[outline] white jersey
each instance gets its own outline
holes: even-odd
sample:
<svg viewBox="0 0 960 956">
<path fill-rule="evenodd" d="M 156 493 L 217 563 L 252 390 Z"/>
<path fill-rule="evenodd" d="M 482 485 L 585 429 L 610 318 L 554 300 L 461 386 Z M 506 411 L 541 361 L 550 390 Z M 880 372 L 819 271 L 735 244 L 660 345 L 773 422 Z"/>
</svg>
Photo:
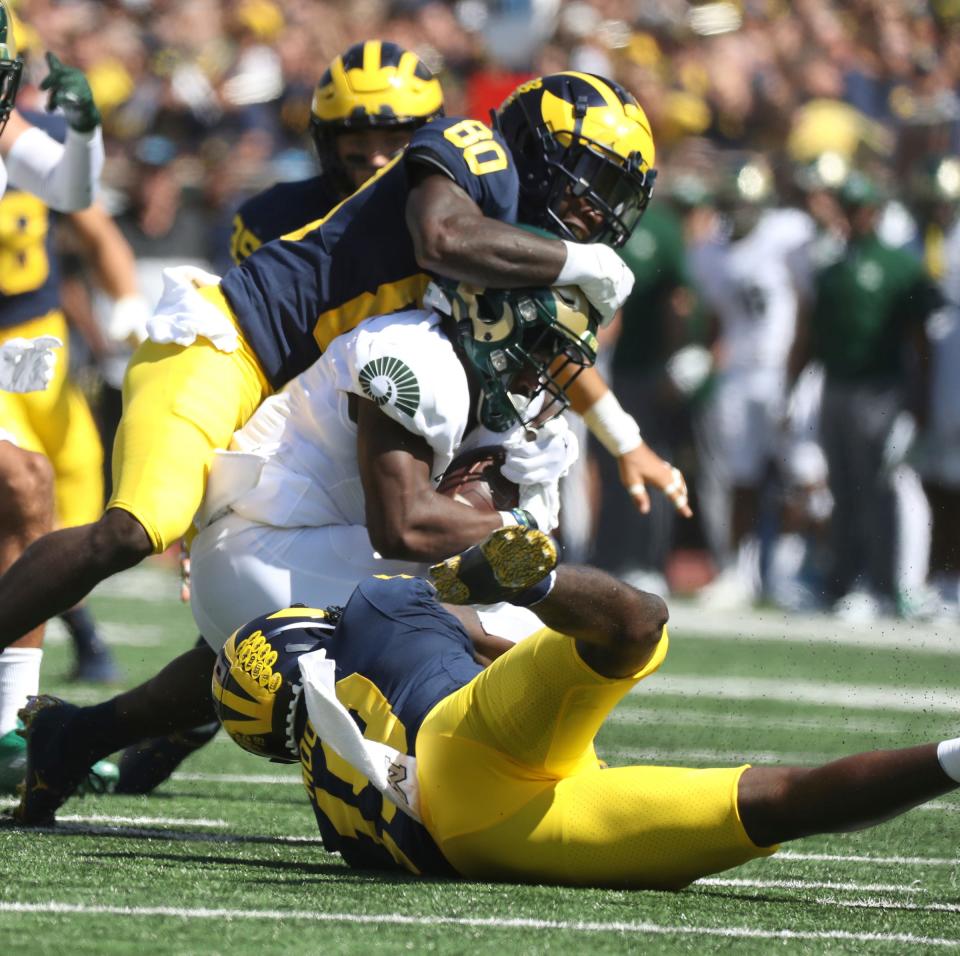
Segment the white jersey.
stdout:
<svg viewBox="0 0 960 956">
<path fill-rule="evenodd" d="M 262 405 L 245 426 L 234 435 L 230 451 L 217 453 L 212 466 L 207 493 L 197 524 L 210 520 L 227 505 L 242 518 L 280 528 L 367 524 L 356 447 L 357 428 L 349 413 L 350 394 L 375 402 L 385 414 L 428 443 L 434 454 L 432 473 L 437 479 L 451 462 L 467 428 L 470 406 L 466 373 L 448 338 L 440 330 L 438 317 L 422 310 L 369 318 L 349 333 L 335 339 L 317 362 Z"/>
<path fill-rule="evenodd" d="M 0 156 L 0 199 L 5 193 L 8 182 L 8 175 L 5 163 L 2 156 Z"/>
<path fill-rule="evenodd" d="M 790 269 L 790 258 L 797 249 L 813 239 L 815 228 L 811 218 L 799 210 L 781 209 L 764 211 L 753 230 L 743 238 L 725 243 L 707 243 L 691 253 L 691 269 L 705 302 L 718 315 L 726 356 L 726 367 L 732 369 L 780 369 L 784 366 L 794 337 L 798 300 Z"/>
</svg>

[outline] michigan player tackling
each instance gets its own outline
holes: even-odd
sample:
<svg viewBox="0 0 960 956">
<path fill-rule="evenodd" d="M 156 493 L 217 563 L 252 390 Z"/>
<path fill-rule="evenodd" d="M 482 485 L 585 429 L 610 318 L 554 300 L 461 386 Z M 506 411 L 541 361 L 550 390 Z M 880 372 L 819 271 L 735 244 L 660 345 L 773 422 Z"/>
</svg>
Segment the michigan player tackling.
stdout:
<svg viewBox="0 0 960 956">
<path fill-rule="evenodd" d="M 123 756 L 118 791 L 143 792 L 162 782 L 176 764 L 176 735 L 188 731 L 196 742 L 201 720 L 214 718 L 208 691 L 216 653 L 231 632 L 250 618 L 292 602 L 315 604 L 345 601 L 357 583 L 371 573 L 424 572 L 427 565 L 484 539 L 490 531 L 506 523 L 528 525 L 555 526 L 559 480 L 577 453 L 566 420 L 556 417 L 566 404 L 564 389 L 595 358 L 597 318 L 576 289 L 475 292 L 452 283 L 430 291 L 437 311 L 415 311 L 366 320 L 353 332 L 338 338 L 318 361 L 277 396 L 270 397 L 235 438 L 232 451 L 216 455 L 200 519 L 205 525 L 194 543 L 195 580 L 192 595 L 194 615 L 206 641 L 176 658 L 145 683 L 66 720 L 55 744 L 63 756 L 55 776 L 44 776 L 40 810 L 45 813 L 68 797 L 92 760 L 132 743 Z M 436 482 L 455 454 L 469 442 L 474 447 L 504 446 L 504 472 L 519 486 L 519 508 L 502 512 L 478 509 L 436 492 Z M 35 824 L 34 787 L 28 787 L 20 821 Z M 536 629 L 527 616 L 509 633 L 515 639 Z M 152 741 L 141 751 L 143 738 L 173 732 L 166 746 Z M 534 441 L 525 440 L 529 421 L 544 421 Z M 524 612 L 510 608 L 512 625 Z"/>
<path fill-rule="evenodd" d="M 407 149 L 326 218 L 259 249 L 221 281 L 191 273 L 171 278 L 164 306 L 151 323 L 151 338 L 132 359 L 125 385 L 125 410 L 114 451 L 114 496 L 100 521 L 78 529 L 64 529 L 42 539 L 0 581 L 0 633 L 6 641 L 62 606 L 73 604 L 98 581 L 164 547 L 184 534 L 201 499 L 211 450 L 226 446 L 234 430 L 246 421 L 265 397 L 312 363 L 332 339 L 368 316 L 392 311 L 418 302 L 431 270 L 482 286 L 506 288 L 560 284 L 578 285 L 606 319 L 611 316 L 629 289 L 630 275 L 615 253 L 595 240 L 623 241 L 645 207 L 651 190 L 653 146 L 645 116 L 632 97 L 614 84 L 585 74 L 566 73 L 528 82 L 500 109 L 497 132 L 476 121 L 442 117 L 417 129 Z M 511 226 L 520 216 L 590 242 L 541 238 Z"/>
</svg>

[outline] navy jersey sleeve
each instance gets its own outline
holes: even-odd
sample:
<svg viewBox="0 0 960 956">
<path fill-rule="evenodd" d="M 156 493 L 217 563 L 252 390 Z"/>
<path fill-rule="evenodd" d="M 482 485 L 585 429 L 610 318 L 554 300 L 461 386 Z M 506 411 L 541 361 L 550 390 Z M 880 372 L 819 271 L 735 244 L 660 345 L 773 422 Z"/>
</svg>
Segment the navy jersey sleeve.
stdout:
<svg viewBox="0 0 960 956">
<path fill-rule="evenodd" d="M 510 223 L 516 222 L 519 185 L 516 168 L 510 151 L 500 134 L 478 120 L 452 117 L 433 120 L 417 130 L 403 156 L 408 168 L 413 164 L 425 164 L 439 170 L 469 194 L 486 216 Z"/>
<path fill-rule="evenodd" d="M 65 142 L 67 131 L 66 119 L 60 114 L 54 114 L 33 110 L 23 110 L 22 115 L 28 122 L 44 131 L 52 138 L 61 143 Z"/>
</svg>

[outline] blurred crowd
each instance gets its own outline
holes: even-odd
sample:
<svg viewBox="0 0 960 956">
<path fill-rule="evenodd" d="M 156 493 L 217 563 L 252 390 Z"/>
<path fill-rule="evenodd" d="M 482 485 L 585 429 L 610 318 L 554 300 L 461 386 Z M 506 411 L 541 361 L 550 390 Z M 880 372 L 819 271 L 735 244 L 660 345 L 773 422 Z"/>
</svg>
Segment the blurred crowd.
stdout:
<svg viewBox="0 0 960 956">
<path fill-rule="evenodd" d="M 699 3 L 682 0 L 352 0 L 17 0 L 18 36 L 28 64 L 20 106 L 42 103 L 33 85 L 46 73 L 41 54 L 49 49 L 86 72 L 103 115 L 107 154 L 103 200 L 134 250 L 144 296 L 157 300 L 162 267 L 187 260 L 221 273 L 228 268 L 231 221 L 239 203 L 277 180 L 306 178 L 316 170 L 306 131 L 313 88 L 330 59 L 354 42 L 376 36 L 415 50 L 442 79 L 448 112 L 485 118 L 523 78 L 571 68 L 613 77 L 634 93 L 649 115 L 658 147 L 655 200 L 623 254 L 638 278 L 634 294 L 607 338 L 608 371 L 621 401 L 639 420 L 646 442 L 685 470 L 696 490 L 694 522 L 679 522 L 662 499 L 647 517 L 634 514 L 610 460 L 596 453 L 594 469 L 568 499 L 593 502 L 590 509 L 569 508 L 567 535 L 572 549 L 661 593 L 689 583 L 676 554 L 694 548 L 708 549 L 716 575 L 698 599 L 719 609 L 764 600 L 793 609 L 826 608 L 849 617 L 958 615 L 960 492 L 960 302 L 960 162 L 960 4 L 952 0 L 745 0 Z M 93 332 L 78 373 L 99 400 L 106 434 L 116 413 L 126 346 Z M 89 284 L 76 241 L 65 230 L 59 240 L 68 265 L 68 311 L 89 331 L 107 310 Z"/>
</svg>

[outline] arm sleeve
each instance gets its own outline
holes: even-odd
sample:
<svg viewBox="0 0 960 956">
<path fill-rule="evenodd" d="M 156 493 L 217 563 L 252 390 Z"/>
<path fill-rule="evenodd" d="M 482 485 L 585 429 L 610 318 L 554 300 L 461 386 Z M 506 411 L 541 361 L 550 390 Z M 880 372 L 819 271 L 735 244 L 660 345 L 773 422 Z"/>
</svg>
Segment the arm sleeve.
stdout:
<svg viewBox="0 0 960 956">
<path fill-rule="evenodd" d="M 6 163 L 11 184 L 40 198 L 53 209 L 62 212 L 72 212 L 87 208 L 93 201 L 97 184 L 104 164 L 104 149 L 100 126 L 91 132 L 81 133 L 71 129 L 67 131 L 65 144 L 61 144 L 42 130 L 35 127 L 24 132 L 13 144 L 6 158 Z"/>
</svg>

